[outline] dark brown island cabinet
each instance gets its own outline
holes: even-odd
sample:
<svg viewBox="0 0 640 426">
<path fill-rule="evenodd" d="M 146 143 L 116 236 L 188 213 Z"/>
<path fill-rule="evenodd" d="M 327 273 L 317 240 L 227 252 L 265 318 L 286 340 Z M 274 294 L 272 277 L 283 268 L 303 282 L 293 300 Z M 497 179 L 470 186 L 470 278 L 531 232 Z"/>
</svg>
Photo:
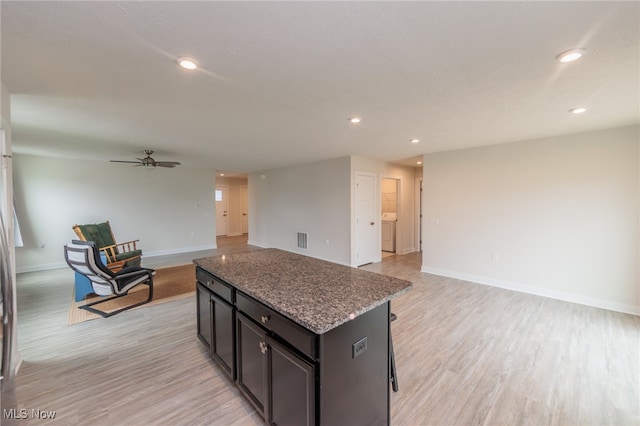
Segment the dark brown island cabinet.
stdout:
<svg viewBox="0 0 640 426">
<path fill-rule="evenodd" d="M 390 299 L 411 289 L 410 282 L 275 249 L 265 249 L 195 260 L 197 282 L 197 336 L 208 349 L 210 355 L 265 419 L 265 424 L 283 426 L 292 425 L 390 425 L 389 367 Z"/>
</svg>

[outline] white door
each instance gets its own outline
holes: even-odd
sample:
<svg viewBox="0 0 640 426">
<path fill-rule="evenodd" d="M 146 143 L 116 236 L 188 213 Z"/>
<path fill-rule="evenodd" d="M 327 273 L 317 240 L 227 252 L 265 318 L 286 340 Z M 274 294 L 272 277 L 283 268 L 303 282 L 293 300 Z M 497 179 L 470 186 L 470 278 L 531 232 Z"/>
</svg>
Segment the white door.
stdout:
<svg viewBox="0 0 640 426">
<path fill-rule="evenodd" d="M 362 173 L 356 172 L 356 262 L 358 266 L 377 261 L 380 255 L 379 251 L 380 235 L 379 226 L 380 210 L 376 203 L 376 196 L 377 191 L 376 178 L 375 174 Z"/>
<path fill-rule="evenodd" d="M 216 185 L 215 191 L 216 211 L 216 236 L 224 236 L 228 234 L 228 187 L 224 185 Z"/>
<path fill-rule="evenodd" d="M 241 205 L 242 213 L 242 234 L 248 234 L 248 187 L 242 185 L 241 190 L 241 199 L 242 207 Z"/>
</svg>

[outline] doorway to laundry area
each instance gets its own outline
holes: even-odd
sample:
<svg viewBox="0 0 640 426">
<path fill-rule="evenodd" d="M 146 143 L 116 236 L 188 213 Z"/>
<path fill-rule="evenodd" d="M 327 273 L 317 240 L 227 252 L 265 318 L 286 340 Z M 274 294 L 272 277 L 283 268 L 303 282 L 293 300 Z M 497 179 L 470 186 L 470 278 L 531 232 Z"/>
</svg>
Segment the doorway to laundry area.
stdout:
<svg viewBox="0 0 640 426">
<path fill-rule="evenodd" d="M 397 228 L 399 213 L 399 194 L 400 180 L 393 178 L 383 178 L 381 184 L 381 243 L 382 257 L 388 257 L 396 254 L 398 245 L 397 242 Z"/>
</svg>

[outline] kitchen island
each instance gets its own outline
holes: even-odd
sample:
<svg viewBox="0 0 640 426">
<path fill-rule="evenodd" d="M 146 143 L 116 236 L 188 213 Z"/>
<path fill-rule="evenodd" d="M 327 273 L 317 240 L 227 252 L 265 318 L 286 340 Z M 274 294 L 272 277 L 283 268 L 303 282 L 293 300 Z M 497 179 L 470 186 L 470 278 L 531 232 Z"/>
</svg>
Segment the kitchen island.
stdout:
<svg viewBox="0 0 640 426">
<path fill-rule="evenodd" d="M 389 394 L 389 378 L 390 300 L 412 288 L 410 282 L 276 249 L 264 249 L 194 260 L 198 282 L 198 337 L 207 347 L 211 356 L 263 416 L 268 424 L 289 425 L 385 425 L 390 423 Z"/>
</svg>

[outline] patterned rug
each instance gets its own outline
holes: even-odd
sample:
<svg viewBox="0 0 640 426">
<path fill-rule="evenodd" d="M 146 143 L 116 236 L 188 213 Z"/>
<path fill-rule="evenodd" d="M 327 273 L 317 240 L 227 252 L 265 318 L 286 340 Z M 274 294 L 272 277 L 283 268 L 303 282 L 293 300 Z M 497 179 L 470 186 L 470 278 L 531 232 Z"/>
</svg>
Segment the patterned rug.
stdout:
<svg viewBox="0 0 640 426">
<path fill-rule="evenodd" d="M 191 264 L 172 267 L 157 269 L 154 277 L 153 294 L 153 301 L 133 309 L 139 309 L 158 304 L 181 299 L 194 295 L 196 287 L 195 265 Z M 144 285 L 139 285 L 130 291 L 128 295 L 96 306 L 97 308 L 108 312 L 144 300 L 148 297 L 148 286 Z M 88 302 L 95 300 L 97 296 L 91 295 L 86 297 L 85 301 L 75 302 L 75 295 L 72 293 L 72 301 L 69 308 L 68 323 L 70 325 L 75 324 L 94 319 L 103 318 L 98 315 L 78 308 Z M 125 314 L 125 312 L 118 315 Z"/>
</svg>

